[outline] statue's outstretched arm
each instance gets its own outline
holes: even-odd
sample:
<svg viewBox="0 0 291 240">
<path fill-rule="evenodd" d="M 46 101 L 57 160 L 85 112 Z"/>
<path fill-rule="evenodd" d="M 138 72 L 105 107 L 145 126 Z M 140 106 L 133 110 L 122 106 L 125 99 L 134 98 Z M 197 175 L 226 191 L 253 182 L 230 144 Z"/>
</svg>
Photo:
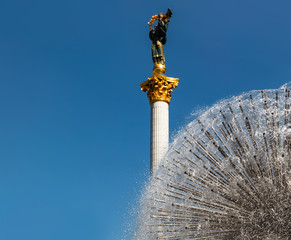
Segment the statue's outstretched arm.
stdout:
<svg viewBox="0 0 291 240">
<path fill-rule="evenodd" d="M 154 22 L 160 18 L 162 18 L 167 22 L 168 22 L 172 15 L 172 12 L 170 8 L 169 7 L 166 14 L 160 13 L 162 14 L 152 16 L 151 20 L 148 23 L 148 24 L 150 27 L 151 30 L 152 28 L 152 24 L 153 26 Z"/>
</svg>

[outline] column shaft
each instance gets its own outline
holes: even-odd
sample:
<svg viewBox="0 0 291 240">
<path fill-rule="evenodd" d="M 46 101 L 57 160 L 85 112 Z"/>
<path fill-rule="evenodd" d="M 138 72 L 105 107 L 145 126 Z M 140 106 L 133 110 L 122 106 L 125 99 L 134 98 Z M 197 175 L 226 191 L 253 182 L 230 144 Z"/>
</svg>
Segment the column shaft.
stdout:
<svg viewBox="0 0 291 240">
<path fill-rule="evenodd" d="M 151 157 L 150 155 L 151 161 L 151 175 L 156 170 L 158 165 L 166 152 L 167 152 L 169 143 L 169 104 L 165 102 L 161 101 L 157 101 L 151 104 Z"/>
</svg>

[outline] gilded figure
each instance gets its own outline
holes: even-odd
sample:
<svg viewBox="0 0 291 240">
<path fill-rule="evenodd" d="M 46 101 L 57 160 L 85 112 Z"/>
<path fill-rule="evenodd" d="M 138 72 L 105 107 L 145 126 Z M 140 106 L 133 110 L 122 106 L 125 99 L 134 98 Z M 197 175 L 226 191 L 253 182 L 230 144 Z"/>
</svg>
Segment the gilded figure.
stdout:
<svg viewBox="0 0 291 240">
<path fill-rule="evenodd" d="M 168 9 L 165 15 L 162 13 L 158 15 L 154 15 L 148 23 L 150 27 L 149 37 L 152 42 L 151 50 L 152 52 L 152 58 L 154 65 L 153 73 L 151 78 L 148 78 L 148 80 L 140 84 L 142 90 L 147 92 L 148 97 L 151 104 L 157 101 L 163 101 L 168 103 L 170 102 L 172 89 L 178 87 L 179 78 L 173 78 L 165 76 L 166 71 L 165 62 L 164 48 L 163 47 L 166 43 L 167 39 L 166 35 L 168 27 L 169 22 L 172 15 L 171 9 Z M 157 25 L 153 26 L 156 21 L 158 21 Z"/>
</svg>

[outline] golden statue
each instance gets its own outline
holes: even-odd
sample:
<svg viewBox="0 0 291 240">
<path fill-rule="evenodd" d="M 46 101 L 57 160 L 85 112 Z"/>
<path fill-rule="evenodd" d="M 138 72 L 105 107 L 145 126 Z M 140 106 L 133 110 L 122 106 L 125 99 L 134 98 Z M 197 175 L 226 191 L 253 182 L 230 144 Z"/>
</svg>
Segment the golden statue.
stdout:
<svg viewBox="0 0 291 240">
<path fill-rule="evenodd" d="M 166 34 L 169 22 L 172 15 L 171 9 L 168 9 L 167 13 L 165 14 L 154 15 L 148 23 L 150 27 L 150 31 L 149 36 L 152 42 L 152 48 L 151 46 L 152 53 L 152 57 L 154 65 L 152 77 L 146 81 L 140 84 L 142 91 L 147 92 L 148 97 L 151 104 L 157 101 L 163 101 L 168 103 L 170 102 L 172 89 L 177 87 L 179 82 L 179 78 L 170 78 L 165 75 L 166 71 L 165 63 L 165 59 L 163 46 L 166 42 Z M 158 24 L 152 27 L 156 20 L 158 20 Z"/>
</svg>

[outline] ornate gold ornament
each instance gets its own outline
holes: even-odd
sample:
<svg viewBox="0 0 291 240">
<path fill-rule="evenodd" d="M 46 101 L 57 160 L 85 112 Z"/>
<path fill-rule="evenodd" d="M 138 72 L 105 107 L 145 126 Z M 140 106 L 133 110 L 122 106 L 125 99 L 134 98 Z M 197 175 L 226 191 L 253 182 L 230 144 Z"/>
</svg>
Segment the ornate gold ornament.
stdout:
<svg viewBox="0 0 291 240">
<path fill-rule="evenodd" d="M 171 97 L 171 91 L 178 86 L 179 80 L 178 78 L 173 78 L 165 76 L 166 70 L 165 63 L 165 59 L 163 46 L 166 42 L 166 33 L 169 21 L 171 17 L 172 13 L 169 8 L 166 14 L 154 15 L 148 23 L 150 27 L 150 38 L 152 41 L 152 47 L 151 47 L 154 66 L 152 76 L 146 81 L 140 84 L 142 91 L 146 92 L 149 99 L 150 104 L 151 104 L 157 101 L 162 101 L 170 103 Z M 153 25 L 157 19 L 158 20 L 158 24 L 153 28 Z"/>
<path fill-rule="evenodd" d="M 169 103 L 170 103 L 171 97 L 171 93 L 173 89 L 177 87 L 179 82 L 179 79 L 165 76 L 153 72 L 152 78 L 148 78 L 148 80 L 140 84 L 141 88 L 142 91 L 147 92 L 147 95 L 149 99 L 150 104 L 151 104 L 157 101 L 163 101 Z"/>
<path fill-rule="evenodd" d="M 171 16 L 169 16 L 166 14 L 160 13 L 162 14 L 152 16 L 151 20 L 148 22 L 148 24 L 150 27 L 150 29 L 152 29 L 152 25 L 153 25 L 155 21 L 161 18 L 163 18 L 165 22 L 168 22 Z"/>
</svg>

